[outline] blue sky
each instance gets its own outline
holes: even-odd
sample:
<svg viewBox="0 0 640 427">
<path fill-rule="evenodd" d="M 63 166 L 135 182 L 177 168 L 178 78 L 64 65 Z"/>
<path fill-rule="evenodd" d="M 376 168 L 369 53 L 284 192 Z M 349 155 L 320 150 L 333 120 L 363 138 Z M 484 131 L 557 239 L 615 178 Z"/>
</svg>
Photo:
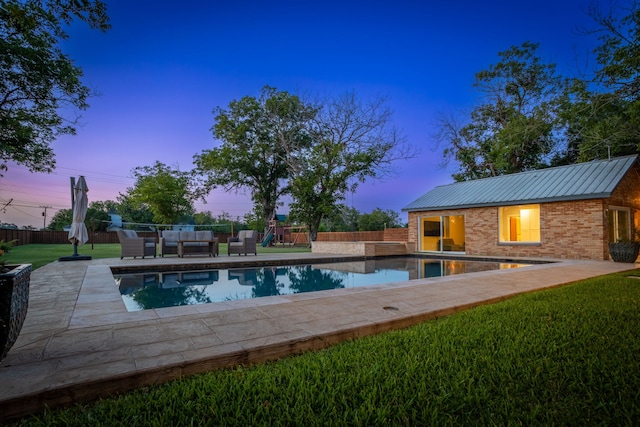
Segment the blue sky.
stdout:
<svg viewBox="0 0 640 427">
<path fill-rule="evenodd" d="M 43 225 L 42 206 L 49 206 L 48 218 L 58 209 L 70 208 L 69 176 L 85 175 L 90 190 L 89 201 L 113 199 L 133 185 L 130 172 L 137 166 L 152 165 L 157 160 L 189 171 L 193 155 L 217 145 L 210 130 L 214 123 L 212 110 L 244 96 L 257 96 L 264 85 L 313 97 L 335 96 L 353 89 L 359 97 L 388 96 L 396 125 L 402 129 L 409 142 L 421 148 L 421 154 L 413 160 L 397 163 L 397 174 L 383 182 L 368 181 L 344 202 L 364 213 L 377 207 L 397 211 L 436 185 L 451 183 L 452 166 L 442 167 L 441 147 L 435 146 L 435 116 L 442 112 L 470 110 L 479 99 L 472 86 L 474 74 L 498 61 L 498 52 L 526 41 L 540 42 L 539 53 L 545 61 L 555 62 L 562 73 L 573 74 L 593 60 L 594 39 L 578 33 L 577 28 L 593 25 L 586 13 L 591 0 L 521 2 L 509 1 L 262 1 L 195 1 L 187 2 L 106 0 L 113 29 L 101 34 L 75 22 L 63 48 L 85 72 L 84 82 L 101 95 L 90 100 L 91 108 L 84 113 L 76 136 L 63 136 L 53 144 L 58 166 L 54 174 L 31 174 L 13 164 L 0 180 L 0 207 L 13 198 L 12 204 L 0 215 L 0 221 L 39 227 Z M 207 204 L 198 204 L 196 209 L 242 216 L 252 208 L 247 194 L 228 194 L 219 189 L 209 195 Z"/>
</svg>

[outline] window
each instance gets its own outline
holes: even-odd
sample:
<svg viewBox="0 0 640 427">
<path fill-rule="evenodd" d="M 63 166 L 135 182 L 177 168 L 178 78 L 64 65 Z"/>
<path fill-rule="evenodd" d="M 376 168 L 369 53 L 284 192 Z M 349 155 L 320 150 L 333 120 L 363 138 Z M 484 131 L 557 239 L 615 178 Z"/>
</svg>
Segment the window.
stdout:
<svg viewBox="0 0 640 427">
<path fill-rule="evenodd" d="M 536 204 L 534 205 L 525 205 L 502 207 L 499 208 L 499 241 L 502 243 L 508 242 L 527 243 L 540 243 L 540 205 Z"/>
<path fill-rule="evenodd" d="M 630 238 L 630 208 L 612 207 L 610 205 L 608 219 L 609 231 L 609 242 L 616 242 L 622 240 L 626 240 Z"/>
<path fill-rule="evenodd" d="M 463 215 L 452 215 L 450 216 L 443 216 L 425 217 L 420 219 L 420 225 L 421 231 L 420 236 L 420 250 L 424 251 L 465 252 L 465 221 Z"/>
</svg>

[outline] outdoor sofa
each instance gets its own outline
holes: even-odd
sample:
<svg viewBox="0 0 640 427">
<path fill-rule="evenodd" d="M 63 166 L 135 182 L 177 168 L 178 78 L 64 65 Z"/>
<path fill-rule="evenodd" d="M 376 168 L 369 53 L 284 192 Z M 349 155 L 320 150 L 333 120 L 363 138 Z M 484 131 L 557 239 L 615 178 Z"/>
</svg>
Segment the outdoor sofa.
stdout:
<svg viewBox="0 0 640 427">
<path fill-rule="evenodd" d="M 139 256 L 143 258 L 146 256 L 151 256 L 156 257 L 156 238 L 151 238 L 139 237 L 135 230 L 117 230 L 117 235 L 121 245 L 121 260 L 125 257 L 131 257 L 135 258 Z"/>
<path fill-rule="evenodd" d="M 465 248 L 464 244 L 460 245 L 455 243 L 454 239 L 449 238 L 446 238 L 442 239 L 442 250 L 445 251 L 463 251 L 466 249 Z M 438 245 L 440 245 L 440 241 L 439 240 Z"/>
<path fill-rule="evenodd" d="M 159 232 L 159 239 L 160 253 L 161 257 L 171 254 L 182 256 L 186 254 L 207 254 L 210 256 L 215 256 L 219 255 L 219 249 L 218 240 L 214 235 L 213 231 L 209 230 L 191 231 L 185 231 L 163 230 Z"/>
<path fill-rule="evenodd" d="M 241 230 L 236 237 L 228 237 L 228 255 L 235 254 L 245 254 L 252 253 L 257 256 L 257 251 L 256 244 L 258 233 L 254 230 Z"/>
</svg>

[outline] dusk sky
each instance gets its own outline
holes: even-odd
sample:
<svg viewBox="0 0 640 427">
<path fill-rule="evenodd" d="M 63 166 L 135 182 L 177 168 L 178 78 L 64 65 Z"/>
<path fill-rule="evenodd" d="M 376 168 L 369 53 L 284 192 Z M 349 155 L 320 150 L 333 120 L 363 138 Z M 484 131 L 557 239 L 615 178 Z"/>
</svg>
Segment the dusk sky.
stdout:
<svg viewBox="0 0 640 427">
<path fill-rule="evenodd" d="M 499 61 L 498 52 L 526 41 L 539 42 L 542 60 L 556 63 L 561 74 L 574 75 L 588 62 L 593 63 L 594 38 L 580 34 L 577 29 L 594 25 L 586 13 L 591 0 L 574 0 L 525 2 L 507 1 L 374 1 L 198 1 L 184 2 L 149 0 L 122 1 L 106 0 L 112 27 L 106 34 L 90 30 L 85 24 L 75 21 L 62 48 L 84 71 L 84 83 L 101 95 L 90 99 L 90 108 L 83 114 L 77 135 L 61 138 L 53 143 L 58 166 L 53 174 L 33 174 L 11 163 L 0 181 L 0 222 L 43 227 L 42 206 L 47 206 L 47 223 L 58 209 L 71 209 L 70 177 L 84 175 L 89 189 L 89 202 L 115 199 L 134 184 L 131 169 L 160 162 L 190 171 L 194 155 L 220 144 L 212 136 L 215 106 L 226 108 L 233 99 L 258 95 L 264 85 L 313 97 L 327 97 L 353 90 L 362 100 L 372 96 L 388 96 L 395 122 L 411 144 L 422 147 L 419 157 L 397 164 L 398 174 L 382 182 L 368 181 L 343 202 L 365 214 L 378 207 L 398 211 L 434 186 L 452 182 L 453 165 L 442 168 L 442 149 L 434 141 L 436 114 L 444 112 L 470 110 L 479 99 L 472 85 L 475 73 Z M 197 203 L 196 210 L 242 217 L 253 208 L 247 194 L 228 194 L 218 188 L 209 195 L 207 204 Z M 12 198 L 11 204 L 2 212 L 1 208 Z M 288 213 L 286 205 L 278 213 Z"/>
</svg>

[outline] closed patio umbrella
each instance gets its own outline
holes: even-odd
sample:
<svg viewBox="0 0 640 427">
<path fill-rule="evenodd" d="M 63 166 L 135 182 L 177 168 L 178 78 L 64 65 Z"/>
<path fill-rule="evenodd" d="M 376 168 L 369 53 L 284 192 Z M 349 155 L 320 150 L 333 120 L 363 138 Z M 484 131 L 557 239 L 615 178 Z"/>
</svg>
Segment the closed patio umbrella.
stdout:
<svg viewBox="0 0 640 427">
<path fill-rule="evenodd" d="M 87 194 L 88 190 L 84 176 L 80 176 L 78 181 L 73 189 L 75 202 L 73 209 L 73 218 L 68 237 L 71 242 L 75 245 L 81 246 L 88 241 L 88 232 L 84 222 L 86 216 L 88 205 L 88 199 Z"/>
<path fill-rule="evenodd" d="M 72 192 L 72 211 L 73 217 L 71 227 L 68 236 L 69 241 L 73 243 L 74 249 L 74 253 L 72 256 L 59 258 L 60 261 L 77 260 L 90 260 L 91 256 L 82 256 L 77 253 L 77 246 L 82 245 L 88 241 L 88 232 L 84 223 L 88 206 L 88 199 L 87 195 L 88 189 L 84 176 L 80 176 L 77 183 L 74 186 L 74 178 L 71 178 Z"/>
</svg>

